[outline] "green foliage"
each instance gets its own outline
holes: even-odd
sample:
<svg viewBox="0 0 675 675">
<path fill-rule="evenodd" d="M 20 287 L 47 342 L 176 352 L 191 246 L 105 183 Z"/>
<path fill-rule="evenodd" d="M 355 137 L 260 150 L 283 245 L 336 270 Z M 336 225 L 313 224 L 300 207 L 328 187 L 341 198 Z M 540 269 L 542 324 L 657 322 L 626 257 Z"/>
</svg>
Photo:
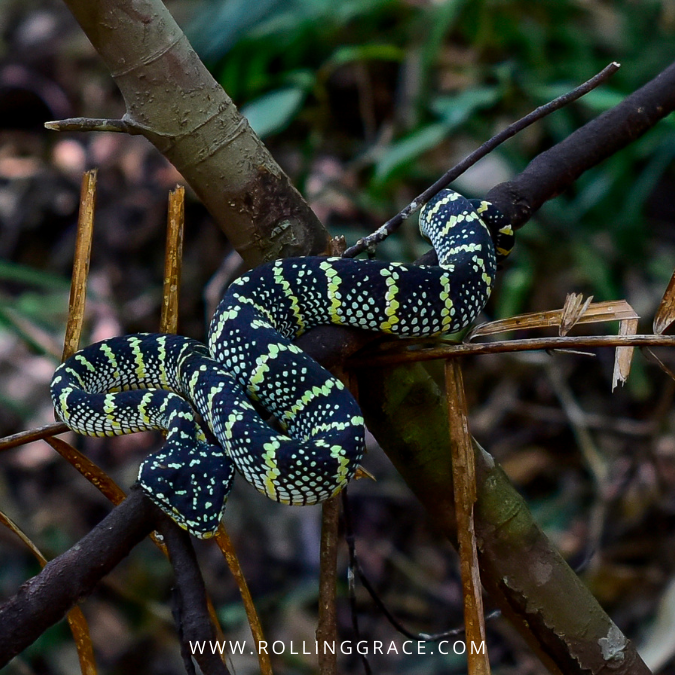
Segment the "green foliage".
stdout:
<svg viewBox="0 0 675 675">
<path fill-rule="evenodd" d="M 61 328 L 68 304 L 69 281 L 47 272 L 9 261 L 0 261 L 0 282 L 5 286 L 13 286 L 17 291 L 16 295 L 0 290 L 0 332 L 7 331 L 16 335 L 21 339 L 35 352 L 41 354 L 48 353 L 40 340 L 35 338 L 33 327 L 51 334 L 57 333 Z"/>
<path fill-rule="evenodd" d="M 494 104 L 499 98 L 499 90 L 495 87 L 468 88 L 455 96 L 439 96 L 431 100 L 429 107 L 432 113 L 438 117 L 438 121 L 425 125 L 390 145 L 375 165 L 374 181 L 382 183 L 389 179 L 397 168 L 407 165 L 426 151 L 431 150 L 478 111 Z"/>
<path fill-rule="evenodd" d="M 303 149 L 306 168 L 319 153 L 337 153 L 346 162 L 356 160 L 360 179 L 358 203 L 390 215 L 405 201 L 397 196 L 405 185 L 406 196 L 419 192 L 468 151 L 494 134 L 497 129 L 591 77 L 611 61 L 619 61 L 623 67 L 608 84 L 505 145 L 498 153 L 513 173 L 522 170 L 533 156 L 558 142 L 593 117 L 615 105 L 667 65 L 675 52 L 675 16 L 663 2 L 576 3 L 571 0 L 547 0 L 538 4 L 513 0 L 451 1 L 413 4 L 404 0 L 349 0 L 338 4 L 322 0 L 262 0 L 254 5 L 240 0 L 210 2 L 192 28 L 191 37 L 223 85 L 263 136 L 273 136 L 271 144 L 287 138 Z M 670 119 L 625 150 L 580 178 L 575 188 L 551 203 L 537 216 L 546 223 L 536 243 L 521 237 L 514 276 L 521 280 L 515 289 L 497 295 L 496 315 L 527 309 L 529 292 L 544 254 L 548 271 L 573 266 L 578 287 L 559 290 L 560 303 L 568 290 L 582 290 L 604 300 L 621 296 L 631 266 L 644 266 L 653 253 L 644 223 L 644 211 L 658 183 L 671 180 L 675 125 Z M 496 175 L 474 184 L 468 176 L 461 186 L 472 197 L 504 178 Z M 665 271 L 653 283 L 666 284 Z"/>
<path fill-rule="evenodd" d="M 274 133 L 281 131 L 288 125 L 299 109 L 305 96 L 305 92 L 301 86 L 278 89 L 263 95 L 243 106 L 241 112 L 248 120 L 254 131 L 262 138 Z"/>
<path fill-rule="evenodd" d="M 396 8 L 397 3 L 392 0 L 348 0 L 338 3 L 327 0 L 263 0 L 253 4 L 245 0 L 231 0 L 227 2 L 210 2 L 189 31 L 192 42 L 206 62 L 211 64 L 223 87 L 238 102 L 250 99 L 284 82 L 299 69 L 308 69 L 317 77 L 319 69 L 335 60 L 335 65 L 352 61 L 357 58 L 390 58 L 397 53 L 392 44 L 366 45 L 366 53 L 351 52 L 343 48 L 346 42 L 354 43 L 350 48 L 358 50 L 358 38 L 376 34 L 381 20 L 387 21 L 390 8 Z M 346 40 L 348 33 L 352 33 L 352 40 Z"/>
</svg>

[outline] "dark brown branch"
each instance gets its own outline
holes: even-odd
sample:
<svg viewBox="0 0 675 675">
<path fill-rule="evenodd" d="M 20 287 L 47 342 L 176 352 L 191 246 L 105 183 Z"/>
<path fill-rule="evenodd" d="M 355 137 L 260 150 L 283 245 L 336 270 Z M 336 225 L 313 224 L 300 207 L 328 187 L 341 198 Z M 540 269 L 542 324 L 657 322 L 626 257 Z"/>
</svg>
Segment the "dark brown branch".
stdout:
<svg viewBox="0 0 675 675">
<path fill-rule="evenodd" d="M 354 641 L 358 643 L 361 639 L 355 589 L 356 574 L 359 566 L 355 543 L 354 530 L 352 522 L 351 512 L 347 489 L 342 492 L 342 496 L 345 530 L 345 538 L 348 548 L 349 555 L 348 572 L 348 590 L 352 627 L 354 635 Z M 372 671 L 366 654 L 361 652 L 360 657 L 365 675 L 371 675 Z"/>
<path fill-rule="evenodd" d="M 75 546 L 48 563 L 40 573 L 22 585 L 16 594 L 0 607 L 0 668 L 31 644 L 48 628 L 61 619 L 74 604 L 92 592 L 98 581 L 114 568 L 131 550 L 139 542 L 153 530 L 155 521 L 162 513 L 135 488 L 126 500 L 116 508 Z"/>
<path fill-rule="evenodd" d="M 190 535 L 181 529 L 167 518 L 163 518 L 159 525 L 160 530 L 168 550 L 176 581 L 174 592 L 176 607 L 174 612 L 181 641 L 181 650 L 185 661 L 190 664 L 193 656 L 204 675 L 227 675 L 228 671 L 217 650 L 210 650 L 210 643 L 215 644 L 218 639 L 218 635 L 209 615 L 206 590 L 194 549 L 190 540 Z M 193 655 L 190 649 L 190 642 L 197 643 L 207 642 L 202 654 L 198 649 Z"/>
<path fill-rule="evenodd" d="M 672 64 L 652 80 L 612 108 L 577 130 L 552 148 L 534 158 L 522 173 L 512 180 L 498 185 L 491 189 L 486 196 L 511 222 L 516 227 L 520 227 L 548 200 L 556 196 L 572 185 L 583 173 L 619 151 L 647 132 L 659 121 L 675 109 L 675 64 Z"/>
<path fill-rule="evenodd" d="M 54 422 L 37 428 L 17 433 L 0 439 L 0 451 L 8 450 L 25 444 L 31 442 L 60 434 L 70 430 L 63 422 Z"/>
<path fill-rule="evenodd" d="M 512 180 L 496 185 L 484 197 L 509 219 L 515 228 L 522 227 L 545 202 L 557 196 L 567 189 L 586 171 L 596 166 L 646 133 L 662 119 L 675 110 L 675 62 L 652 80 L 626 98 L 619 104 L 578 129 L 565 139 L 548 150 L 536 156 L 524 170 Z M 434 264 L 438 261 L 435 252 L 431 249 L 418 261 L 422 264 Z"/>
</svg>

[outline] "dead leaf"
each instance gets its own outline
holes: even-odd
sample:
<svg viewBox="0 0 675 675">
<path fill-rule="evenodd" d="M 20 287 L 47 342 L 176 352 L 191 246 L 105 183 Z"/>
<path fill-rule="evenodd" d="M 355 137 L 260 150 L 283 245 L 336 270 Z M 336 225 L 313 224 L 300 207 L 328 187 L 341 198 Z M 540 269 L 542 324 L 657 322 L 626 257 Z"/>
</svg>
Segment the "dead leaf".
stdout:
<svg viewBox="0 0 675 675">
<path fill-rule="evenodd" d="M 537 329 L 551 327 L 561 327 L 565 308 L 556 310 L 523 314 L 506 319 L 481 324 L 475 327 L 467 336 L 466 341 L 470 341 L 477 337 L 492 335 L 497 333 L 528 329 Z M 593 303 L 583 307 L 575 323 L 581 324 L 594 323 L 616 320 L 620 321 L 628 319 L 638 319 L 639 316 L 626 300 Z"/>
<path fill-rule="evenodd" d="M 653 329 L 655 334 L 662 334 L 675 320 L 675 271 L 668 285 L 655 316 L 653 323 Z"/>
<path fill-rule="evenodd" d="M 634 350 L 634 347 L 617 347 L 616 349 L 613 375 L 612 392 L 619 383 L 624 384 L 629 374 Z M 620 321 L 619 335 L 636 335 L 638 326 L 638 318 L 633 318 Z"/>
<path fill-rule="evenodd" d="M 571 329 L 582 317 L 586 312 L 594 296 L 589 296 L 584 303 L 582 294 L 571 293 L 567 295 L 566 300 L 561 313 L 559 332 L 559 336 L 565 336 Z"/>
</svg>

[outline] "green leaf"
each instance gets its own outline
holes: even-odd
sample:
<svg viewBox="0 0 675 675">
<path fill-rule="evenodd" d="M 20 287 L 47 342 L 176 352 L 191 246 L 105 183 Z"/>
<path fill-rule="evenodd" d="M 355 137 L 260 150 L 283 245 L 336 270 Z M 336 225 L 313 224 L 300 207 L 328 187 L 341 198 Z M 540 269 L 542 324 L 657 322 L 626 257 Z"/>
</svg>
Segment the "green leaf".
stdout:
<svg viewBox="0 0 675 675">
<path fill-rule="evenodd" d="M 449 96 L 439 96 L 434 99 L 431 105 L 432 111 L 441 118 L 448 131 L 457 127 L 463 123 L 477 110 L 494 105 L 499 99 L 501 95 L 500 89 L 496 87 L 478 87 L 465 90 L 457 95 Z"/>
<path fill-rule="evenodd" d="M 351 45 L 338 48 L 332 55 L 326 65 L 330 69 L 338 67 L 350 62 L 370 60 L 393 61 L 402 61 L 405 56 L 405 51 L 395 45 L 389 44 L 366 44 L 364 45 Z"/>
<path fill-rule="evenodd" d="M 261 138 L 283 130 L 294 118 L 301 106 L 306 94 L 305 89 L 298 87 L 289 87 L 270 92 L 243 106 L 241 112 L 248 120 L 253 129 Z"/>
<path fill-rule="evenodd" d="M 7 281 L 52 289 L 57 288 L 68 289 L 70 285 L 70 281 L 47 272 L 17 263 L 4 260 L 0 262 L 0 280 Z"/>
<path fill-rule="evenodd" d="M 402 165 L 414 159 L 426 151 L 438 145 L 447 135 L 448 130 L 444 124 L 434 123 L 418 130 L 390 146 L 389 148 L 377 163 L 374 177 L 376 182 L 384 182 L 391 174 L 395 170 Z"/>
<path fill-rule="evenodd" d="M 500 98 L 500 89 L 496 87 L 479 87 L 472 89 L 468 89 L 455 96 L 440 96 L 433 101 L 431 106 L 434 113 L 442 119 L 438 122 L 433 123 L 414 132 L 391 145 L 378 162 L 375 171 L 375 182 L 383 182 L 398 168 L 439 144 L 448 134 L 467 120 L 477 110 L 494 104 Z"/>
</svg>

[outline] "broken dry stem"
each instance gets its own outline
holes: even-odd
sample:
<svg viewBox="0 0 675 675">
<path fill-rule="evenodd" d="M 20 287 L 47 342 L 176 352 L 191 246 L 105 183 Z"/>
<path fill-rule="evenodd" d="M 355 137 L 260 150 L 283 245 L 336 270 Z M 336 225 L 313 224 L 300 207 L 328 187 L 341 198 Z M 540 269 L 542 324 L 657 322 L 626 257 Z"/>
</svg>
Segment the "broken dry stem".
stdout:
<svg viewBox="0 0 675 675">
<path fill-rule="evenodd" d="M 71 287 L 70 294 L 68 318 L 64 342 L 62 362 L 78 351 L 83 323 L 86 297 L 86 288 L 89 269 L 93 232 L 97 169 L 85 172 L 82 182 Z"/>
<path fill-rule="evenodd" d="M 185 187 L 177 186 L 169 195 L 163 290 L 163 297 L 160 324 L 160 332 L 174 334 L 178 332 L 178 307 L 183 245 L 184 219 L 184 205 Z"/>
</svg>

